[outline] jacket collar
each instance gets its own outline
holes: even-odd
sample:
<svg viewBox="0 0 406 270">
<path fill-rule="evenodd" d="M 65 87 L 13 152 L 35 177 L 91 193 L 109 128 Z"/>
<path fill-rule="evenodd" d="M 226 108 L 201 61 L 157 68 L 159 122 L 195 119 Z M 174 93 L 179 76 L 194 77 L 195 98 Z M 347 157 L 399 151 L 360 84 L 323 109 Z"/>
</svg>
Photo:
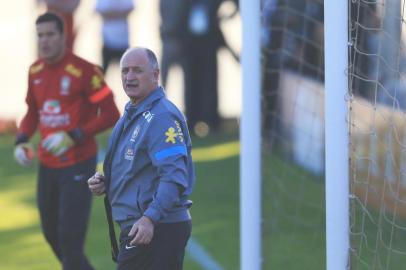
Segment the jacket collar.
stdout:
<svg viewBox="0 0 406 270">
<path fill-rule="evenodd" d="M 165 93 L 163 88 L 159 86 L 154 90 L 153 90 L 149 96 L 148 96 L 138 104 L 135 106 L 130 102 L 127 103 L 125 107 L 125 113 L 130 119 L 141 113 L 142 113 L 151 109 L 155 101 L 160 99 L 165 96 Z"/>
<path fill-rule="evenodd" d="M 63 56 L 56 62 L 52 63 L 48 63 L 43 59 L 41 57 L 41 61 L 44 63 L 45 67 L 50 68 L 56 68 L 65 64 L 68 59 L 70 59 L 73 53 L 70 51 L 65 49 L 64 53 L 63 51 Z"/>
</svg>

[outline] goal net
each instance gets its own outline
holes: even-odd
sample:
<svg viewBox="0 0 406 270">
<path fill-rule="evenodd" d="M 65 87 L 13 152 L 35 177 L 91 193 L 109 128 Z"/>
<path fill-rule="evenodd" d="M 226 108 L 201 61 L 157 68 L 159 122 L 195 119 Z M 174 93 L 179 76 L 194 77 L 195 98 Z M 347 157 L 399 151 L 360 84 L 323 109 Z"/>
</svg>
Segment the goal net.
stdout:
<svg viewBox="0 0 406 270">
<path fill-rule="evenodd" d="M 324 97 L 323 28 L 323 0 L 285 1 L 263 0 L 262 5 L 262 98 L 262 123 L 261 127 L 262 167 L 262 269 L 325 269 L 325 223 L 324 174 L 323 101 Z"/>
<path fill-rule="evenodd" d="M 262 140 L 262 221 L 263 269 L 326 269 L 325 240 L 324 124 L 324 95 L 323 0 L 290 1 L 286 0 L 262 0 L 262 8 Z M 405 0 L 349 0 L 348 21 L 348 48 L 349 66 L 345 71 L 348 75 L 348 93 L 342 97 L 348 101 L 348 120 L 350 135 L 349 151 L 350 207 L 350 246 L 348 262 L 348 269 L 404 269 L 406 264 L 406 64 L 404 20 Z"/>
<path fill-rule="evenodd" d="M 360 0 L 351 2 L 349 14 L 350 22 L 349 37 L 349 67 L 348 71 L 349 89 L 350 158 L 350 261 L 351 269 L 404 269 L 406 262 L 406 119 L 405 111 L 406 107 L 406 57 L 404 43 L 404 0 L 381 0 L 373 1 Z"/>
</svg>

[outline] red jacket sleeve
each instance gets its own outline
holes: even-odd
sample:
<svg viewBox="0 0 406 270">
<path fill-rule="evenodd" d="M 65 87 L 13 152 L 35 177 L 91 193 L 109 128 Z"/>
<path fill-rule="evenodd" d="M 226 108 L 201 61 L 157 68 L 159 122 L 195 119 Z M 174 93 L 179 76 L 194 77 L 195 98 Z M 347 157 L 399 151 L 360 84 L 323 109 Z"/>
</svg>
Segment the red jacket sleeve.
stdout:
<svg viewBox="0 0 406 270">
<path fill-rule="evenodd" d="M 84 133 L 85 136 L 93 135 L 104 130 L 113 126 L 119 118 L 120 114 L 116 105 L 115 104 L 112 93 L 105 97 L 97 103 L 98 107 L 98 116 L 92 121 L 87 122 L 84 126 L 80 127 Z"/>
<path fill-rule="evenodd" d="M 36 105 L 34 97 L 33 97 L 29 87 L 27 92 L 26 101 L 28 108 L 26 113 L 22 120 L 18 129 L 18 134 L 23 134 L 27 137 L 30 138 L 34 133 L 37 127 L 38 123 L 38 112 L 37 105 Z"/>
<path fill-rule="evenodd" d="M 83 68 L 85 72 L 84 77 L 84 85 L 83 85 L 85 94 L 89 102 L 98 109 L 96 117 L 81 124 L 80 128 L 79 136 L 75 136 L 75 130 L 71 131 L 70 134 L 76 141 L 80 141 L 89 136 L 92 136 L 113 126 L 120 116 L 120 114 L 115 104 L 112 91 L 106 83 L 102 72 L 99 67 L 92 65 L 87 65 Z"/>
</svg>

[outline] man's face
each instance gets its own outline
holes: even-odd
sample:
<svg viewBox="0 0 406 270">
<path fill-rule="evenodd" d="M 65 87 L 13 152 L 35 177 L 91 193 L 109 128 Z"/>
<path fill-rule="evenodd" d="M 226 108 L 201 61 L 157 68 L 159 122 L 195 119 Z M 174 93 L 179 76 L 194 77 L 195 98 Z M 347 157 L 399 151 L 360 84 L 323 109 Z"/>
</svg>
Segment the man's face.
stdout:
<svg viewBox="0 0 406 270">
<path fill-rule="evenodd" d="M 158 86 L 159 70 L 152 67 L 149 62 L 146 53 L 143 49 L 136 49 L 125 54 L 121 62 L 121 71 L 122 85 L 124 90 L 127 95 L 131 100 L 133 104 L 137 104 L 145 98 Z"/>
<path fill-rule="evenodd" d="M 36 25 L 39 56 L 47 62 L 52 63 L 60 59 L 63 54 L 64 50 L 64 35 L 60 32 L 58 30 L 55 22 L 43 22 L 45 23 L 40 23 Z"/>
</svg>

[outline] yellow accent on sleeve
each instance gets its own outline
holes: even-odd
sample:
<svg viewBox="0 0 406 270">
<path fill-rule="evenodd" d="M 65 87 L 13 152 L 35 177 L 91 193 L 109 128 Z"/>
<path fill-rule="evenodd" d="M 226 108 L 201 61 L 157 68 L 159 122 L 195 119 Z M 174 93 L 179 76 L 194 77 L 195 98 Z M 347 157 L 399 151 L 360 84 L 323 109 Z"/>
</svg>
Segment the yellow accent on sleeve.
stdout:
<svg viewBox="0 0 406 270">
<path fill-rule="evenodd" d="M 78 78 L 82 76 L 82 70 L 76 67 L 72 64 L 68 64 L 67 66 L 66 64 L 65 71 L 66 71 L 70 74 Z"/>
<path fill-rule="evenodd" d="M 35 74 L 42 70 L 44 66 L 44 64 L 43 63 L 39 63 L 39 64 L 31 66 L 30 71 L 29 69 L 30 74 Z"/>
<path fill-rule="evenodd" d="M 100 89 L 102 85 L 102 79 L 97 75 L 93 75 L 91 79 L 91 83 L 92 89 Z"/>
<path fill-rule="evenodd" d="M 176 138 L 178 134 L 176 133 L 174 128 L 172 127 L 170 127 L 165 133 L 165 134 L 167 137 L 165 141 L 166 142 L 172 142 L 170 143 L 175 144 L 176 142 L 175 138 Z"/>
</svg>

